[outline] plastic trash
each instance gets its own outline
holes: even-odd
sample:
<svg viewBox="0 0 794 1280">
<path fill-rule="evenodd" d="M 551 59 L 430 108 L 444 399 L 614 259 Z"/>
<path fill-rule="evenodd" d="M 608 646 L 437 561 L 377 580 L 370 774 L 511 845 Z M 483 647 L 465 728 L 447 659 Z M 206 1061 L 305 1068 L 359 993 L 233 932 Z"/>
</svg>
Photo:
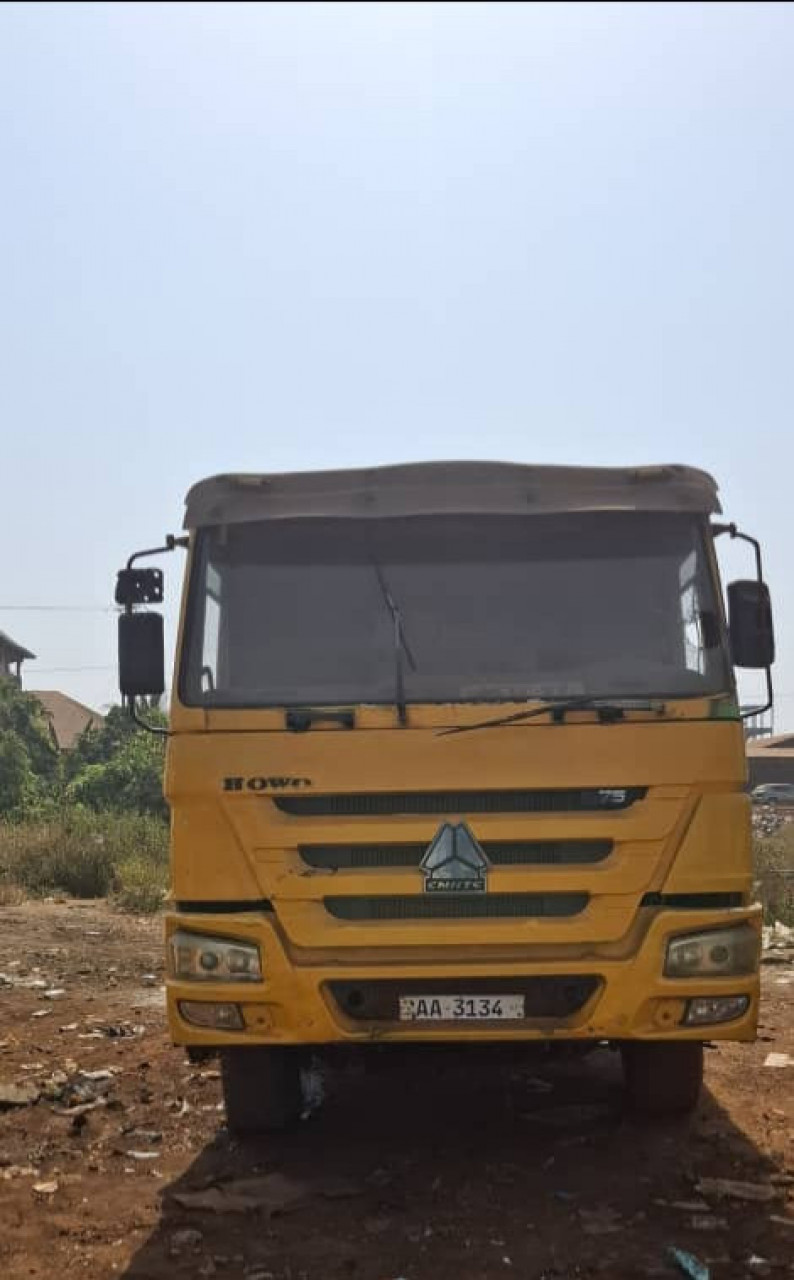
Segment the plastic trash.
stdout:
<svg viewBox="0 0 794 1280">
<path fill-rule="evenodd" d="M 670 1258 L 676 1265 L 681 1273 L 693 1280 L 710 1280 L 710 1271 L 707 1265 L 699 1260 L 695 1255 L 675 1247 L 671 1247 L 668 1251 Z"/>
</svg>

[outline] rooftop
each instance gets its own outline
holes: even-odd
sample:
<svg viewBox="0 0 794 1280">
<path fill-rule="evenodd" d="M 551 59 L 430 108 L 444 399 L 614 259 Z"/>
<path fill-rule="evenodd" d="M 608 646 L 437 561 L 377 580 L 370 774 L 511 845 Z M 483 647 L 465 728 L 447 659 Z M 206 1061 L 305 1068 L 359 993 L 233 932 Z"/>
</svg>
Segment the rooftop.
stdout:
<svg viewBox="0 0 794 1280">
<path fill-rule="evenodd" d="M 16 642 L 4 632 L 0 631 L 0 649 L 4 650 L 7 657 L 13 662 L 26 659 L 34 659 L 36 655 Z"/>
<path fill-rule="evenodd" d="M 102 715 L 74 699 L 58 691 L 48 691 L 32 690 L 32 694 L 42 704 L 49 719 L 56 744 L 60 750 L 69 750 L 74 747 L 83 732 L 90 727 L 99 729 L 105 720 Z"/>
</svg>

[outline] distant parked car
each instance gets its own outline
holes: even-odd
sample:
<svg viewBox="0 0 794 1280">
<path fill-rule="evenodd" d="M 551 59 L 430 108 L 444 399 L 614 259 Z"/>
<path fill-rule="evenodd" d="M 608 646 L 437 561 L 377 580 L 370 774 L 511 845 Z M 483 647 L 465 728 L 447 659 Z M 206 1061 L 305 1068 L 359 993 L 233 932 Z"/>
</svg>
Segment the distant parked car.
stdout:
<svg viewBox="0 0 794 1280">
<path fill-rule="evenodd" d="M 754 804 L 794 806 L 794 783 L 772 783 L 756 786 L 751 793 L 751 797 Z"/>
</svg>

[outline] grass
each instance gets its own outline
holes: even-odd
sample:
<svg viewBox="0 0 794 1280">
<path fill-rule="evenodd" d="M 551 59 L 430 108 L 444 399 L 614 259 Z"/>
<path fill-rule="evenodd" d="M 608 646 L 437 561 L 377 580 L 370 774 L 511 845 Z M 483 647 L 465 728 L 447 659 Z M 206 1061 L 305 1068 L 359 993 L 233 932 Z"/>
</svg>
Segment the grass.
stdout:
<svg viewBox="0 0 794 1280">
<path fill-rule="evenodd" d="M 133 814 L 97 814 L 77 808 L 69 808 L 45 819 L 20 823 L 0 822 L 0 900 L 12 900 L 19 892 L 36 897 L 61 893 L 77 898 L 111 898 L 123 910 L 142 913 L 157 910 L 162 902 L 168 879 L 168 827 L 160 818 Z"/>
<path fill-rule="evenodd" d="M 764 909 L 764 920 L 768 925 L 778 920 L 787 925 L 794 926 L 794 821 L 782 827 L 776 833 L 762 838 L 756 837 L 754 841 L 755 872 Z"/>
</svg>

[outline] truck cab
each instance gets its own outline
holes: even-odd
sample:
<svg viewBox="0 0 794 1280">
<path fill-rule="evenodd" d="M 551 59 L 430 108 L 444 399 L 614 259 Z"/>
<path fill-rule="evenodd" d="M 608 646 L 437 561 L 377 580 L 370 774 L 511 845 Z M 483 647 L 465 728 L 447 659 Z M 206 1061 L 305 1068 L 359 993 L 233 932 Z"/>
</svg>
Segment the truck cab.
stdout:
<svg viewBox="0 0 794 1280">
<path fill-rule="evenodd" d="M 724 609 L 714 539 L 737 529 L 716 523 L 719 492 L 711 476 L 689 467 L 583 468 L 452 461 L 335 472 L 213 476 L 190 489 L 186 510 L 186 571 L 170 709 L 165 789 L 171 810 L 172 878 L 166 929 L 168 1011 L 173 1040 L 193 1051 L 220 1051 L 229 1124 L 240 1133 L 284 1127 L 301 1111 L 301 1069 L 309 1057 L 335 1047 L 453 1044 L 612 1043 L 622 1052 L 629 1102 L 652 1111 L 685 1111 L 698 1099 L 705 1039 L 753 1040 L 758 1018 L 760 910 L 752 899 L 749 797 L 734 665 L 768 670 L 774 655 L 769 597 L 760 575 L 730 585 Z M 131 560 L 119 579 L 121 689 L 132 710 L 164 687 L 161 619 L 148 607 L 162 597 L 162 579 Z"/>
</svg>

